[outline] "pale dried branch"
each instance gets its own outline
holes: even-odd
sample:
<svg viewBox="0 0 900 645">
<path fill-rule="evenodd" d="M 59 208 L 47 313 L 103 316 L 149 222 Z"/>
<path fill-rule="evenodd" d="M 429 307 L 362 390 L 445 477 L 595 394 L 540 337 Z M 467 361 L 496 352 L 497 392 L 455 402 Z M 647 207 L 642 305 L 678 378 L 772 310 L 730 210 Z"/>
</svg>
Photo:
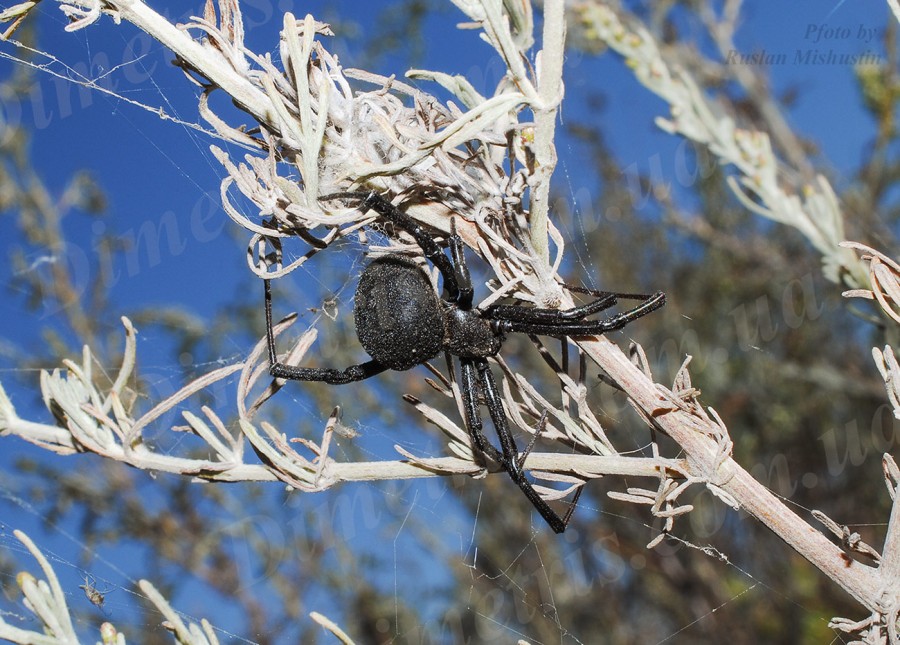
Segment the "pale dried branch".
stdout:
<svg viewBox="0 0 900 645">
<path fill-rule="evenodd" d="M 872 354 L 877 368 L 885 383 L 888 398 L 892 406 L 895 418 L 900 419 L 900 366 L 890 345 L 886 345 L 883 351 L 876 348 L 872 348 Z"/>
<path fill-rule="evenodd" d="M 881 555 L 873 548 L 861 540 L 861 536 L 856 532 L 851 532 L 848 526 L 838 524 L 824 513 L 818 510 L 813 510 L 811 514 L 839 539 L 842 545 L 849 550 L 866 556 L 878 563 L 881 559 Z"/>
<path fill-rule="evenodd" d="M 418 458 L 398 448 L 407 460 L 352 463 L 337 463 L 327 453 L 339 412 L 336 408 L 324 424 L 322 439 L 318 443 L 302 438 L 290 438 L 264 421 L 259 428 L 250 422 L 252 407 L 239 403 L 247 399 L 254 384 L 266 370 L 255 366 L 262 350 L 255 351 L 246 362 L 214 370 L 184 387 L 138 419 L 131 417 L 118 402 L 118 389 L 124 387 L 136 362 L 135 347 L 126 350 L 121 372 L 109 390 L 101 392 L 91 379 L 92 355 L 86 348 L 82 365 L 67 361 L 68 373 L 56 370 L 42 379 L 44 401 L 59 423 L 58 427 L 20 419 L 4 390 L 0 386 L 0 434 L 15 436 L 61 454 L 89 451 L 139 469 L 180 474 L 206 481 L 234 482 L 245 481 L 282 481 L 302 491 L 320 491 L 341 482 L 387 480 L 442 476 L 463 473 L 475 475 L 484 471 L 473 452 L 469 435 L 458 424 L 412 397 L 406 398 L 451 438 L 449 448 L 457 457 Z M 207 444 L 213 459 L 201 459 L 154 451 L 142 442 L 138 430 L 209 385 L 241 371 L 238 409 L 248 411 L 241 419 L 242 435 L 230 434 L 216 412 L 207 406 L 200 407 L 201 416 L 184 409 L 181 413 L 188 425 L 174 429 L 193 433 Z M 646 460 L 614 456 L 533 453 L 527 457 L 523 468 L 544 473 L 579 473 L 592 478 L 606 474 L 654 476 L 659 472 L 683 473 L 684 469 L 676 460 L 656 459 Z M 247 438 L 263 463 L 246 463 L 243 437 Z M 134 329 L 125 318 L 126 344 L 133 342 Z M 291 443 L 300 443 L 309 457 L 294 449 Z M 279 331 L 289 326 L 293 318 L 277 324 Z M 112 408 L 112 417 L 101 412 Z"/>
<path fill-rule="evenodd" d="M 34 632 L 13 627 L 0 616 L 0 638 L 19 643 L 33 643 L 37 645 L 77 645 L 78 641 L 66 601 L 66 596 L 49 562 L 28 536 L 19 530 L 15 530 L 14 534 L 36 560 L 47 580 L 39 580 L 29 573 L 22 571 L 16 577 L 16 582 L 23 594 L 25 607 L 32 612 L 44 627 L 44 632 Z"/>
<path fill-rule="evenodd" d="M 861 260 L 868 264 L 868 279 L 869 288 L 848 290 L 842 293 L 843 297 L 858 297 L 877 300 L 884 314 L 895 322 L 900 324 L 900 265 L 884 254 L 868 246 L 853 241 L 843 241 L 840 246 L 862 252 Z"/>
<path fill-rule="evenodd" d="M 0 40 L 8 40 L 29 14 L 39 4 L 40 0 L 34 0 L 21 3 L 8 8 L 0 12 L 0 23 L 13 22 L 0 36 Z"/>
<path fill-rule="evenodd" d="M 887 645 L 887 641 L 885 637 L 880 619 L 874 615 L 860 621 L 853 621 L 849 619 L 841 618 L 832 618 L 828 624 L 829 628 L 835 629 L 844 633 L 860 636 L 862 640 L 851 641 L 850 645 Z"/>
<path fill-rule="evenodd" d="M 790 191 L 782 179 L 793 173 L 783 172 L 765 133 L 742 130 L 708 101 L 690 75 L 666 62 L 649 32 L 641 27 L 628 25 L 600 0 L 585 0 L 574 4 L 574 12 L 582 24 L 586 38 L 600 41 L 623 56 L 639 81 L 670 104 L 670 119 L 657 118 L 657 125 L 705 146 L 724 163 L 736 168 L 737 176 L 729 177 L 729 184 L 742 204 L 756 213 L 799 230 L 822 255 L 825 277 L 857 289 L 869 284 L 869 276 L 861 261 L 840 244 L 844 240 L 843 219 L 834 191 L 823 177 Z M 668 435 L 685 451 L 690 476 L 706 483 L 716 494 L 755 516 L 875 614 L 884 608 L 885 572 L 847 558 L 846 553 L 817 532 L 748 474 L 731 456 L 731 442 L 721 420 L 711 409 L 708 415 L 696 400 L 697 396 L 683 368 L 672 391 L 652 383 L 649 374 L 638 369 L 605 338 L 579 343 L 584 351 L 630 396 L 633 404 L 649 423 Z M 645 489 L 628 492 L 629 500 L 647 502 L 658 499 Z M 887 593 L 894 603 L 898 595 L 894 589 Z M 882 292 L 891 298 L 892 291 L 886 287 Z"/>
<path fill-rule="evenodd" d="M 889 6 L 896 19 L 900 22 L 900 2 L 897 0 L 887 0 Z"/>
<path fill-rule="evenodd" d="M 32 631 L 11 626 L 0 614 L 0 637 L 6 641 L 23 645 L 78 645 L 80 641 L 74 629 L 70 611 L 65 601 L 65 594 L 50 563 L 28 536 L 21 531 L 15 529 L 14 534 L 37 561 L 46 580 L 39 580 L 29 573 L 22 570 L 16 577 L 16 582 L 24 596 L 24 605 L 42 625 L 44 631 Z M 140 580 L 137 585 L 146 598 L 157 608 L 164 618 L 162 626 L 169 631 L 180 645 L 219 645 L 215 628 L 205 619 L 201 619 L 199 624 L 185 621 L 182 613 L 174 609 L 170 604 L 148 580 Z M 106 645 L 126 645 L 125 635 L 109 622 L 100 624 L 100 642 Z M 311 618 L 336 636 L 340 642 L 350 645 L 354 642 L 330 620 L 318 613 L 312 611 Z"/>
<path fill-rule="evenodd" d="M 667 535 L 672 533 L 675 518 L 693 510 L 693 506 L 688 504 L 676 506 L 675 501 L 689 486 L 699 483 L 703 483 L 703 479 L 687 474 L 681 473 L 680 482 L 675 479 L 673 471 L 658 471 L 659 484 L 655 491 L 648 489 L 634 487 L 627 489 L 626 493 L 621 493 L 614 491 L 607 493 L 611 498 L 630 503 L 651 506 L 651 512 L 654 516 L 665 520 L 661 532 L 647 544 L 645 548 L 652 549 L 659 545 Z M 658 445 L 655 440 L 652 444 L 652 448 L 654 459 L 660 455 Z"/>
<path fill-rule="evenodd" d="M 739 175 L 727 177 L 729 185 L 743 205 L 759 215 L 799 230 L 822 256 L 824 276 L 831 281 L 855 288 L 866 285 L 865 272 L 858 259 L 839 245 L 845 239 L 843 215 L 833 190 L 824 176 L 817 176 L 814 183 L 796 187 L 793 192 L 788 190 L 783 177 L 792 175 L 783 168 L 773 153 L 768 135 L 762 132 L 741 129 L 708 100 L 691 76 L 683 70 L 669 64 L 662 55 L 652 35 L 641 26 L 628 24 L 600 0 L 581 0 L 573 6 L 584 30 L 585 37 L 600 40 L 623 57 L 639 82 L 670 104 L 670 118 L 657 118 L 656 123 L 664 131 L 682 136 L 706 147 L 724 164 L 731 165 Z"/>
<path fill-rule="evenodd" d="M 218 645 L 219 641 L 211 624 L 205 619 L 201 619 L 200 626 L 192 622 L 185 625 L 180 613 L 174 610 L 168 602 L 148 580 L 140 580 L 138 585 L 141 590 L 163 615 L 166 619 L 161 625 L 173 634 L 177 642 L 183 645 Z"/>
<path fill-rule="evenodd" d="M 898 642 L 898 616 L 900 616 L 900 496 L 897 492 L 900 481 L 900 471 L 896 462 L 890 454 L 884 454 L 883 459 L 883 467 L 885 474 L 885 480 L 892 497 L 893 502 L 879 568 L 882 578 L 883 586 L 882 591 L 883 603 L 882 612 L 885 616 L 888 633 L 893 642 Z"/>
<path fill-rule="evenodd" d="M 410 72 L 412 77 L 432 79 L 457 92 L 467 112 L 395 79 L 342 68 L 317 38 L 331 32 L 309 16 L 299 20 L 286 14 L 279 53 L 283 71 L 268 57 L 257 55 L 245 48 L 239 10 L 233 0 L 221 0 L 218 21 L 210 3 L 206 12 L 175 31 L 148 8 L 120 0 L 60 0 L 65 11 L 84 13 L 76 27 L 86 26 L 99 9 L 136 25 L 174 51 L 187 72 L 204 78 L 200 112 L 222 137 L 263 152 L 263 158 L 251 154 L 235 163 L 221 149 L 212 149 L 229 173 L 222 186 L 225 212 L 256 236 L 271 238 L 300 236 L 319 249 L 368 221 L 366 214 L 334 204 L 319 204 L 320 193 L 364 187 L 403 197 L 411 217 L 447 232 L 451 212 L 474 218 L 459 222 L 460 234 L 480 252 L 501 253 L 490 243 L 499 229 L 502 239 L 517 239 L 525 253 L 496 265 L 501 284 L 517 284 L 517 295 L 543 304 L 557 301 L 559 288 L 552 276 L 561 258 L 560 254 L 548 268 L 547 236 L 559 241 L 558 232 L 540 216 L 549 196 L 549 174 L 554 166 L 553 131 L 556 110 L 562 97 L 561 71 L 565 36 L 562 3 L 547 3 L 543 52 L 537 52 L 535 71 L 524 63 L 532 42 L 530 4 L 490 1 L 462 4 L 510 69 L 491 97 L 480 96 L 467 84 L 434 72 Z M 207 94 L 222 89 L 252 116 L 261 129 L 259 136 L 248 136 L 245 124 L 228 124 L 212 112 Z M 240 214 L 226 190 L 233 185 L 259 208 L 260 220 Z M 534 125 L 516 120 L 522 108 L 530 108 L 538 119 Z M 280 174 L 285 161 L 291 161 L 302 180 Z M 504 158 L 513 159 L 517 167 L 509 178 L 501 173 Z M 269 277 L 293 270 L 308 256 L 300 252 L 300 259 Z M 350 86 L 353 79 L 374 87 L 366 92 Z M 509 217 L 519 231 L 513 234 L 499 218 Z M 187 36 L 196 30 L 208 39 L 198 43 Z M 526 217 L 527 191 L 531 191 L 532 213 Z M 251 261 L 253 270 L 264 274 L 265 268 Z M 315 237 L 309 233 L 318 228 L 325 229 Z"/>
<path fill-rule="evenodd" d="M 346 645 L 354 645 L 354 641 L 334 622 L 319 612 L 310 612 L 310 617 L 338 639 L 338 641 Z"/>
<path fill-rule="evenodd" d="M 843 549 L 815 530 L 747 472 L 731 456 L 725 428 L 717 416 L 710 417 L 697 407 L 680 402 L 678 395 L 653 382 L 608 339 L 580 340 L 579 345 L 632 399 L 636 408 L 644 414 L 647 421 L 673 439 L 684 452 L 687 467 L 685 484 L 705 482 L 714 491 L 718 491 L 767 526 L 793 548 L 820 569 L 870 611 L 881 616 L 886 607 L 896 607 L 900 599 L 900 590 L 895 588 L 896 575 L 889 577 L 888 570 L 868 565 L 848 557 Z M 628 492 L 626 500 L 646 504 L 656 503 L 657 495 L 654 491 L 634 490 Z M 683 374 L 679 382 L 687 384 Z"/>
</svg>

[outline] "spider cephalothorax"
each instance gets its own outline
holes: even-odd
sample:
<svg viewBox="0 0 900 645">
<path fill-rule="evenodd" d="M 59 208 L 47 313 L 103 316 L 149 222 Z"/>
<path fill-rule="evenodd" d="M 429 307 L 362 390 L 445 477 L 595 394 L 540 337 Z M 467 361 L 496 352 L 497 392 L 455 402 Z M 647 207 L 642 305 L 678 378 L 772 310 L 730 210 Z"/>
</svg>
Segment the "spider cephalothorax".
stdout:
<svg viewBox="0 0 900 645">
<path fill-rule="evenodd" d="M 651 295 L 623 294 L 577 289 L 597 298 L 582 306 L 561 310 L 515 305 L 494 305 L 481 310 L 472 307 L 473 290 L 460 239 L 451 220 L 450 257 L 420 225 L 376 192 L 349 192 L 323 196 L 322 200 L 344 199 L 358 201 L 362 210 L 374 210 L 384 221 L 413 236 L 426 258 L 439 270 L 443 283 L 444 297 L 438 295 L 424 270 L 411 259 L 392 253 L 373 260 L 362 273 L 355 297 L 354 312 L 357 336 L 372 360 L 342 370 L 284 365 L 277 360 L 272 325 L 270 284 L 265 280 L 265 305 L 270 372 L 274 378 L 342 384 L 362 380 L 387 370 L 403 371 L 427 361 L 444 351 L 458 357 L 461 369 L 460 386 L 468 431 L 477 449 L 505 470 L 555 532 L 563 533 L 581 489 L 562 518 L 537 493 L 523 471 L 524 456 L 519 454 L 502 405 L 500 392 L 486 359 L 499 353 L 505 334 L 517 332 L 558 337 L 590 336 L 616 330 L 664 305 L 666 296 L 661 292 Z M 587 317 L 612 307 L 620 297 L 640 300 L 636 307 L 608 318 L 589 321 Z M 479 408 L 483 400 L 499 438 L 500 450 L 485 439 Z"/>
</svg>

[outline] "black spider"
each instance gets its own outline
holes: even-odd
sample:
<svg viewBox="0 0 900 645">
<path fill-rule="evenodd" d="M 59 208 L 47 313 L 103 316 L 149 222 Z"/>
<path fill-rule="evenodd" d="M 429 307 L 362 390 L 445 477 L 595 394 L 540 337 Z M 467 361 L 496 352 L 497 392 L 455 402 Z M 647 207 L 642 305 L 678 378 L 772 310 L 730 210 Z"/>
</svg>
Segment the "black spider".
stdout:
<svg viewBox="0 0 900 645">
<path fill-rule="evenodd" d="M 501 395 L 486 359 L 499 353 L 505 335 L 512 332 L 558 337 L 589 336 L 616 330 L 664 305 L 666 296 L 661 292 L 652 295 L 622 294 L 576 289 L 597 297 L 594 301 L 565 311 L 516 305 L 493 305 L 481 310 L 472 308 L 473 290 L 460 238 L 451 219 L 450 258 L 424 228 L 391 203 L 375 192 L 346 192 L 322 196 L 321 200 L 347 199 L 360 202 L 361 211 L 374 210 L 380 219 L 413 236 L 427 258 L 441 273 L 445 297 L 437 295 L 426 273 L 410 259 L 392 253 L 373 260 L 362 273 L 355 296 L 354 313 L 357 336 L 372 360 L 342 370 L 286 365 L 277 361 L 272 323 L 270 283 L 265 281 L 265 310 L 270 373 L 274 378 L 342 384 L 363 380 L 387 370 L 402 371 L 426 362 L 444 350 L 458 357 L 461 365 L 461 388 L 468 430 L 477 449 L 502 467 L 556 533 L 563 533 L 577 501 L 578 492 L 565 516 L 561 517 L 538 494 L 522 470 L 527 451 L 520 456 L 501 403 Z M 589 316 L 612 307 L 619 297 L 641 300 L 637 307 L 601 320 L 585 320 Z M 479 411 L 480 399 L 485 403 L 499 439 L 500 450 L 486 440 Z"/>
</svg>

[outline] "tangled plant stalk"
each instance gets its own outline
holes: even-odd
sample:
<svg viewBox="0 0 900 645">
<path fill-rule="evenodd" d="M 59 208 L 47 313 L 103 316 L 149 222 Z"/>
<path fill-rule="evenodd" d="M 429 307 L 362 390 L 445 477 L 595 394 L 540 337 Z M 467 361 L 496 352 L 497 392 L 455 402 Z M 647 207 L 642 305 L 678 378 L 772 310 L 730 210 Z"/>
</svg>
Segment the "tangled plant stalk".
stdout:
<svg viewBox="0 0 900 645">
<path fill-rule="evenodd" d="M 407 76 L 437 82 L 460 101 L 446 104 L 398 80 L 342 67 L 321 42 L 331 29 L 307 15 L 302 21 L 286 14 L 280 47 L 280 65 L 245 48 L 239 6 L 233 0 L 207 4 L 205 14 L 176 29 L 144 5 L 127 3 L 63 2 L 61 8 L 72 21 L 69 31 L 87 27 L 106 13 L 136 25 L 169 47 L 188 76 L 201 87 L 199 111 L 224 139 L 253 152 L 237 160 L 215 145 L 212 150 L 228 172 L 221 188 L 225 212 L 248 232 L 249 269 L 269 279 L 285 275 L 337 239 L 356 233 L 372 220 L 358 210 L 326 211 L 317 196 L 338 190 L 366 188 L 403 200 L 408 215 L 438 231 L 448 231 L 450 214 L 456 215 L 458 232 L 494 269 L 493 292 L 483 304 L 508 296 L 543 306 L 558 306 L 567 297 L 555 275 L 563 254 L 562 238 L 545 215 L 550 172 L 556 159 L 552 144 L 556 110 L 562 95 L 561 74 L 565 31 L 561 4 L 548 4 L 543 50 L 537 53 L 533 70 L 525 63 L 534 39 L 531 9 L 527 3 L 506 8 L 500 2 L 464 3 L 460 5 L 509 69 L 491 97 L 481 96 L 464 78 L 416 69 Z M 8 397 L 0 392 L 3 430 L 62 453 L 86 450 L 139 467 L 218 481 L 279 479 L 301 490 L 320 490 L 344 480 L 397 478 L 482 472 L 460 419 L 452 419 L 419 400 L 407 399 L 447 435 L 451 457 L 422 459 L 399 448 L 403 461 L 348 464 L 335 462 L 327 455 L 337 410 L 326 424 L 320 443 L 298 438 L 298 451 L 284 435 L 265 421 L 255 424 L 255 414 L 279 385 L 273 384 L 252 399 L 251 392 L 268 370 L 260 343 L 244 363 L 214 371 L 158 404 L 144 416 L 133 418 L 121 403 L 120 389 L 130 376 L 136 350 L 131 323 L 126 320 L 126 358 L 114 387 L 102 392 L 93 383 L 89 348 L 80 366 L 70 362 L 42 379 L 45 401 L 58 420 L 56 428 L 19 419 Z M 524 466 L 575 486 L 587 478 L 609 473 L 684 476 L 679 460 L 619 457 L 585 400 L 585 385 L 569 376 L 545 353 L 577 407 L 553 402 L 501 362 L 506 377 L 502 388 L 512 420 L 532 433 L 544 412 L 549 413 L 545 435 L 580 446 L 585 455 L 531 454 Z M 209 444 L 211 459 L 199 460 L 155 453 L 142 439 L 143 429 L 196 392 L 240 371 L 237 408 L 242 431 L 265 463 L 244 463 L 243 441 L 232 438 L 216 411 L 183 412 L 186 428 Z M 227 123 L 210 108 L 210 95 L 225 91 L 251 116 L 260 129 Z M 315 329 L 302 334 L 285 361 L 299 362 L 315 339 Z M 299 239 L 308 245 L 295 262 L 281 266 L 281 246 Z M 233 187 L 256 206 L 260 216 L 246 217 L 234 202 Z M 459 401 L 456 383 L 436 371 L 438 389 Z M 548 237 L 556 250 L 552 265 L 547 265 Z M 537 118 L 534 123 L 518 121 L 526 108 Z M 275 329 L 280 334 L 294 321 L 290 317 Z"/>
<path fill-rule="evenodd" d="M 249 151 L 241 160 L 213 146 L 227 174 L 220 187 L 226 212 L 248 235 L 248 267 L 269 280 L 287 274 L 334 241 L 355 234 L 372 221 L 365 213 L 319 202 L 319 195 L 350 190 L 375 190 L 401 204 L 411 217 L 433 230 L 447 233 L 451 214 L 465 243 L 488 263 L 494 273 L 486 303 L 509 297 L 544 307 L 570 307 L 575 303 L 556 275 L 565 247 L 547 213 L 549 182 L 554 163 L 553 127 L 562 92 L 563 2 L 545 2 L 543 49 L 534 55 L 534 69 L 525 64 L 533 45 L 531 5 L 497 0 L 455 2 L 508 67 L 491 97 L 482 96 L 465 78 L 415 69 L 407 76 L 437 83 L 456 98 L 446 104 L 398 79 L 342 67 L 323 43 L 331 29 L 313 18 L 285 15 L 278 60 L 248 50 L 236 0 L 208 1 L 204 15 L 176 28 L 144 4 L 130 0 L 57 0 L 74 30 L 85 28 L 105 15 L 134 25 L 173 50 L 186 74 L 200 87 L 199 112 L 222 138 Z M 648 545 L 655 546 L 691 508 L 678 498 L 692 484 L 704 485 L 727 504 L 752 514 L 848 592 L 870 612 L 870 618 L 849 627 L 895 640 L 900 604 L 900 504 L 897 500 L 897 467 L 888 454 L 884 456 L 885 477 L 894 505 L 883 552 L 850 540 L 839 546 L 788 508 L 732 458 L 729 431 L 714 410 L 700 405 L 685 362 L 670 388 L 655 383 L 639 346 L 628 356 L 606 337 L 579 340 L 576 350 L 599 366 L 623 391 L 650 426 L 674 439 L 682 451 L 681 458 L 646 458 L 620 456 L 589 407 L 585 383 L 568 375 L 546 350 L 541 355 L 559 374 L 562 404 L 549 399 L 502 362 L 504 403 L 513 422 L 532 433 L 545 410 L 549 415 L 546 436 L 577 447 L 582 455 L 530 454 L 524 466 L 573 485 L 603 473 L 654 477 L 656 485 L 615 494 L 619 499 L 647 506 L 665 522 L 663 532 Z M 127 357 L 114 387 L 102 392 L 93 383 L 89 350 L 82 364 L 41 376 L 44 400 L 58 422 L 52 426 L 23 420 L 0 389 L 0 433 L 16 435 L 57 452 L 91 451 L 135 466 L 217 481 L 280 480 L 300 490 L 318 490 L 344 480 L 413 477 L 481 471 L 460 414 L 454 419 L 415 399 L 406 399 L 445 434 L 453 457 L 423 458 L 404 453 L 400 462 L 337 463 L 327 455 L 337 412 L 327 421 L 321 441 L 293 440 L 256 416 L 279 385 L 257 386 L 268 374 L 262 341 L 243 363 L 211 372 L 135 420 L 120 402 L 119 391 L 134 363 L 133 329 L 126 319 Z M 839 246 L 844 234 L 834 195 L 824 178 L 799 196 L 785 193 L 776 182 L 776 165 L 764 133 L 743 132 L 709 108 L 689 75 L 667 68 L 649 34 L 628 28 L 604 5 L 593 2 L 576 7 L 601 38 L 629 59 L 638 78 L 672 105 L 672 119 L 658 121 L 662 127 L 701 142 L 740 171 L 730 185 L 749 208 L 800 229 L 823 256 L 826 275 L 857 289 L 866 284 L 863 266 L 852 251 Z M 202 461 L 156 454 L 141 441 L 143 428 L 210 383 L 240 373 L 237 405 L 242 437 L 232 437 L 214 410 L 183 413 L 189 430 L 208 443 L 212 457 Z M 224 91 L 253 121 L 232 125 L 213 111 L 209 96 Z M 285 361 L 298 364 L 316 337 L 312 329 L 298 339 Z M 459 402 L 458 386 L 433 367 L 436 388 Z M 282 244 L 306 243 L 291 264 L 281 265 Z M 259 216 L 246 216 L 234 201 L 233 187 L 255 206 Z M 244 463 L 243 438 L 250 441 L 263 463 Z M 853 552 L 878 555 L 875 567 L 854 558 Z M 885 374 L 895 374 L 893 353 L 884 352 Z M 281 335 L 294 320 L 288 318 L 275 328 Z M 530 111 L 534 123 L 519 120 Z"/>
<path fill-rule="evenodd" d="M 892 323 L 900 322 L 897 310 L 900 303 L 900 265 L 883 254 L 861 244 L 845 241 L 843 214 L 831 184 L 819 174 L 812 183 L 791 188 L 783 178 L 802 175 L 782 164 L 775 156 L 766 132 L 743 130 L 708 101 L 689 73 L 666 61 L 652 35 L 635 20 L 622 18 L 605 3 L 597 0 L 581 0 L 572 7 L 586 39 L 600 41 L 625 59 L 638 81 L 670 105 L 670 118 L 657 117 L 657 125 L 667 133 L 680 135 L 709 150 L 723 165 L 733 167 L 737 173 L 727 178 L 731 190 L 746 209 L 773 221 L 790 226 L 802 233 L 821 256 L 825 278 L 850 288 L 843 295 L 876 300 L 889 326 L 888 337 L 896 337 Z M 877 592 L 864 601 L 848 584 L 851 564 L 844 579 L 833 561 L 821 568 L 865 605 L 872 613 L 861 622 L 835 617 L 830 626 L 873 643 L 900 643 L 900 598 L 896 582 L 900 567 L 900 505 L 897 494 L 899 479 L 895 460 L 888 453 L 883 456 L 884 481 L 894 502 L 883 552 L 879 553 L 820 511 L 812 515 L 837 537 L 849 552 L 858 553 L 879 563 L 878 568 L 857 568 L 857 583 L 869 578 Z M 888 344 L 883 351 L 873 348 L 873 356 L 886 385 L 895 415 L 899 418 L 897 386 L 900 376 L 893 350 Z M 710 29 L 722 50 L 734 49 L 730 39 L 734 23 L 726 21 Z M 778 520 L 770 524 L 763 515 L 756 515 L 789 543 L 789 536 L 804 540 Z M 894 15 L 900 19 L 897 1 L 888 0 Z M 736 19 L 736 3 L 722 9 Z M 747 498 L 737 493 L 736 500 L 748 509 Z M 714 23 L 713 9 L 705 9 L 707 21 Z M 863 252 L 859 258 L 853 251 Z"/>
</svg>

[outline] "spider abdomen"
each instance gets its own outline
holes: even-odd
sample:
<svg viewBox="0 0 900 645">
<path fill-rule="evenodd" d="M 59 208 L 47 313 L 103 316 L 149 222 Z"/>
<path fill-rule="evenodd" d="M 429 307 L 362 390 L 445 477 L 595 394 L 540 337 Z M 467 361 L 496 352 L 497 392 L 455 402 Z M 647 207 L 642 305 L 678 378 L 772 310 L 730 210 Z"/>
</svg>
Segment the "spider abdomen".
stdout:
<svg viewBox="0 0 900 645">
<path fill-rule="evenodd" d="M 387 255 L 375 260 L 366 267 L 360 279 L 354 302 L 354 315 L 357 335 L 364 349 L 376 360 L 392 370 L 404 371 L 435 357 L 442 349 L 445 331 L 441 303 L 430 281 L 424 271 L 412 261 L 397 255 Z"/>
</svg>

